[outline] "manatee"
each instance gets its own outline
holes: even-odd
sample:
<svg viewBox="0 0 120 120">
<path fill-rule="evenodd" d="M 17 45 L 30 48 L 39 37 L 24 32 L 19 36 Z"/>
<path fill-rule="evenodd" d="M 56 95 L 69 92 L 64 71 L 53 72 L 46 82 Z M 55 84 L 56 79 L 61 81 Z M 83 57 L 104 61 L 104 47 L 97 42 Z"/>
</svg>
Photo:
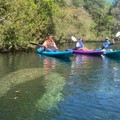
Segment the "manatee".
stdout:
<svg viewBox="0 0 120 120">
<path fill-rule="evenodd" d="M 42 69 L 38 68 L 28 68 L 30 69 L 25 69 L 19 70 L 15 72 L 10 73 L 4 77 L 2 79 L 1 77 L 0 84 L 0 98 L 2 96 L 10 90 L 10 88 L 19 84 L 21 84 L 34 79 L 38 78 L 43 75 L 44 75 L 44 73 Z"/>
</svg>

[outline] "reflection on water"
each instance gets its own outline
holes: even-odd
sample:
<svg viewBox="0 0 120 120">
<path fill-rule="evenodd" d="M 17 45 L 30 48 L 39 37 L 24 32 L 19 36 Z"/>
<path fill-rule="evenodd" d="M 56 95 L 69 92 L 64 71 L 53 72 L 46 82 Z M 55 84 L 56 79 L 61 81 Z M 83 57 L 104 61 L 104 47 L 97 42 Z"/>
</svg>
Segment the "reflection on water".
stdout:
<svg viewBox="0 0 120 120">
<path fill-rule="evenodd" d="M 76 54 L 74 55 L 75 57 L 75 63 L 76 67 L 81 67 L 79 65 L 85 64 L 83 65 L 85 65 L 90 63 L 91 65 L 91 62 L 91 61 L 100 60 L 103 58 L 100 56 L 96 56 L 82 55 Z M 90 62 L 88 62 L 89 60 Z"/>
<path fill-rule="evenodd" d="M 46 56 L 40 55 L 39 56 L 41 61 L 42 58 L 43 68 L 45 72 L 48 72 L 52 70 L 55 69 L 57 62 L 56 64 L 56 59 L 54 57 L 52 58 Z"/>
<path fill-rule="evenodd" d="M 93 85 L 97 83 L 98 81 L 98 75 L 100 74 L 97 74 L 99 69 L 100 69 L 100 64 L 98 63 L 102 62 L 102 57 L 90 56 L 84 55 L 80 55 L 76 54 L 75 57 L 75 59 L 72 65 L 72 74 L 70 79 L 71 79 L 69 84 L 73 87 L 78 87 L 83 90 L 88 91 L 94 90 L 93 89 Z"/>
<path fill-rule="evenodd" d="M 42 65 L 43 69 L 45 73 L 49 73 L 51 71 L 55 71 L 59 73 L 63 73 L 61 74 L 66 78 L 70 77 L 69 76 L 69 74 L 65 74 L 70 72 L 71 71 L 67 71 L 71 69 L 71 63 L 72 65 L 71 59 L 65 59 L 61 60 L 63 59 L 59 59 L 52 57 L 45 56 L 43 55 L 39 55 L 39 59 L 40 57 L 39 61 L 40 63 L 38 64 Z"/>
</svg>

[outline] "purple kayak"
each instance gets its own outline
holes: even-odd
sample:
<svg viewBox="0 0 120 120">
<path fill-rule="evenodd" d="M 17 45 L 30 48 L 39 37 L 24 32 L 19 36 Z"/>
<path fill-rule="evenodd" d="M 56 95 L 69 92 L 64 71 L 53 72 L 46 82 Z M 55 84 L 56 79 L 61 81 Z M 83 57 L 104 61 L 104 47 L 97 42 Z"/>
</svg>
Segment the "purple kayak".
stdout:
<svg viewBox="0 0 120 120">
<path fill-rule="evenodd" d="M 82 50 L 73 50 L 73 54 L 74 53 L 80 54 L 87 55 L 99 56 L 103 54 L 103 51 L 97 50 L 90 50 L 86 51 Z"/>
</svg>

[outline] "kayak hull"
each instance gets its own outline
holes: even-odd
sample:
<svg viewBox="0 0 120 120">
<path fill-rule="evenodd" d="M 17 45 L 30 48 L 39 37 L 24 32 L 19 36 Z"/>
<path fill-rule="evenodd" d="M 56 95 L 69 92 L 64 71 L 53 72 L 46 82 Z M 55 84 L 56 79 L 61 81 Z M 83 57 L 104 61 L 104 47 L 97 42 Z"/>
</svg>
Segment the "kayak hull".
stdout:
<svg viewBox="0 0 120 120">
<path fill-rule="evenodd" d="M 41 51 L 38 47 L 37 51 L 38 53 L 44 55 L 52 57 L 61 58 L 62 59 L 71 57 L 73 53 L 74 52 L 70 50 L 62 51 Z"/>
<path fill-rule="evenodd" d="M 86 55 L 99 56 L 101 56 L 103 53 L 103 51 L 97 50 L 90 50 L 86 51 L 82 50 L 73 50 L 73 53 L 81 54 Z"/>
<path fill-rule="evenodd" d="M 104 55 L 111 58 L 116 59 L 120 59 L 120 50 L 115 50 L 111 51 L 106 51 L 102 54 Z"/>
</svg>

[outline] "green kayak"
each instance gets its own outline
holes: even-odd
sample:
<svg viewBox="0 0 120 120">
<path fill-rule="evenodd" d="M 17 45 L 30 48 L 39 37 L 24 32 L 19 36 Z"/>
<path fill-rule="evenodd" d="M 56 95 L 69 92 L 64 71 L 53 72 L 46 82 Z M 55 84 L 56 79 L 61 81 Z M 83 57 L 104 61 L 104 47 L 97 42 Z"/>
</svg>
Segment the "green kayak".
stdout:
<svg viewBox="0 0 120 120">
<path fill-rule="evenodd" d="M 115 50 L 111 51 L 106 51 L 102 54 L 104 55 L 111 58 L 116 59 L 120 59 L 120 50 Z"/>
</svg>

